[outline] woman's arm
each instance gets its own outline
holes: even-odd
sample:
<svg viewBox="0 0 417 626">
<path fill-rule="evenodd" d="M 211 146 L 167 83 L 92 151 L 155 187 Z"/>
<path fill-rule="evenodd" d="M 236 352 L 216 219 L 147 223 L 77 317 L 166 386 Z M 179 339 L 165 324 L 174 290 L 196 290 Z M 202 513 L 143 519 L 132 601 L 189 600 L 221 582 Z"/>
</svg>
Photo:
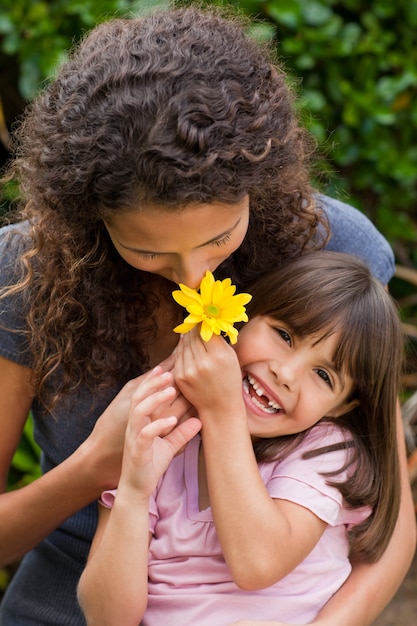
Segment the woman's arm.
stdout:
<svg viewBox="0 0 417 626">
<path fill-rule="evenodd" d="M 306 508 L 288 501 L 272 499 L 261 477 L 254 453 L 242 396 L 242 377 L 240 367 L 235 353 L 221 337 L 214 337 L 206 344 L 195 333 L 184 336 L 177 349 L 176 380 L 182 391 L 196 407 L 202 423 L 202 438 L 209 496 L 216 529 L 224 556 L 236 584 L 243 589 L 254 590 L 270 586 L 285 576 L 309 554 L 326 528 L 326 524 Z"/>
<path fill-rule="evenodd" d="M 415 552 L 416 542 L 416 520 L 412 496 L 408 478 L 403 424 L 400 409 L 397 413 L 398 440 L 401 468 L 402 490 L 400 511 L 395 531 L 385 552 L 379 561 L 375 564 L 353 563 L 353 571 L 343 586 L 324 607 L 313 623 L 316 626 L 369 626 L 382 611 L 394 595 L 404 578 L 410 566 Z"/>
<path fill-rule="evenodd" d="M 119 480 L 127 416 L 132 396 L 143 376 L 127 383 L 99 419 L 87 440 L 65 461 L 30 484 L 11 492 L 6 492 L 8 471 L 32 403 L 32 395 L 30 383 L 31 370 L 0 357 L 0 430 L 0 565 L 16 561 L 43 539 L 68 517 L 99 497 L 103 490 L 116 486 Z M 171 414 L 181 415 L 185 403 L 179 399 L 180 406 L 170 407 Z"/>
<path fill-rule="evenodd" d="M 78 597 L 89 626 L 112 626 L 116 625 L 137 626 L 142 618 L 147 605 L 149 523 L 149 499 L 163 473 L 175 454 L 197 433 L 201 426 L 200 420 L 191 418 L 178 425 L 175 417 L 160 418 L 150 423 L 150 416 L 159 406 L 168 404 L 175 394 L 175 389 L 168 384 L 173 381 L 165 375 L 147 378 L 133 396 L 126 433 L 121 475 L 116 497 L 111 511 L 100 509 L 99 525 L 94 539 L 88 562 L 79 582 Z M 160 383 L 165 380 L 165 387 Z"/>
<path fill-rule="evenodd" d="M 5 564 L 16 560 L 33 547 L 55 528 L 67 517 L 92 500 L 96 491 L 97 476 L 94 482 L 83 480 L 74 482 L 74 475 L 85 475 L 91 463 L 85 450 L 78 451 L 66 462 L 27 486 L 8 493 L 6 491 L 8 471 L 15 451 L 19 443 L 22 432 L 32 401 L 32 395 L 30 383 L 31 371 L 26 368 L 0 357 L 0 397 L 2 398 L 0 412 L 0 486 L 0 563 Z"/>
</svg>

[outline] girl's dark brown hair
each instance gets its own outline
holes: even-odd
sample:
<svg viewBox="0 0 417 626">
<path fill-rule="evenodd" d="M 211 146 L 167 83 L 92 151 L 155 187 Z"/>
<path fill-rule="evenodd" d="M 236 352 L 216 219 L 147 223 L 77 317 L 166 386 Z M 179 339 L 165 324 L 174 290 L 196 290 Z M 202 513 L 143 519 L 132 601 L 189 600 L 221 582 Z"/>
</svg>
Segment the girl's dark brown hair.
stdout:
<svg viewBox="0 0 417 626">
<path fill-rule="evenodd" d="M 362 261 L 348 254 L 319 251 L 300 257 L 258 280 L 251 288 L 253 299 L 246 309 L 250 317 L 268 316 L 285 323 L 297 337 L 316 335 L 324 338 L 335 332 L 341 334 L 334 356 L 335 366 L 348 374 L 353 379 L 354 387 L 350 400 L 358 400 L 358 405 L 346 414 L 332 421 L 349 431 L 352 439 L 345 444 L 351 456 L 347 465 L 341 471 L 350 466 L 350 477 L 344 482 L 332 481 L 340 490 L 349 506 L 371 505 L 373 512 L 370 517 L 350 531 L 352 554 L 373 562 L 383 554 L 394 529 L 398 514 L 400 498 L 400 483 L 397 450 L 396 415 L 403 354 L 403 339 L 398 311 L 391 297 Z M 258 441 L 255 450 L 258 460 L 266 461 L 278 458 L 295 447 L 306 433 L 294 436 Z M 308 453 L 314 455 L 328 452 L 333 448 L 324 448 Z"/>
<path fill-rule="evenodd" d="M 27 335 L 33 357 L 34 384 L 39 397 L 46 395 L 51 373 L 62 370 L 62 384 L 52 401 L 85 383 L 105 386 L 138 374 L 147 364 L 147 351 L 156 334 L 154 315 L 160 303 L 161 291 L 171 292 L 172 284 L 129 267 L 115 252 L 102 221 L 124 211 L 157 208 L 174 212 L 193 203 L 236 202 L 250 194 L 250 225 L 244 243 L 218 271 L 219 276 L 229 275 L 242 288 L 268 268 L 301 253 L 306 247 L 319 247 L 327 226 L 314 204 L 308 168 L 313 145 L 298 121 L 284 71 L 267 52 L 248 37 L 238 18 L 223 19 L 218 10 L 191 8 L 158 11 L 141 19 L 113 19 L 93 29 L 75 50 L 49 87 L 31 104 L 15 137 L 18 144 L 17 156 L 7 177 L 19 180 L 22 208 L 15 219 L 30 221 L 26 252 L 21 256 L 22 276 L 11 291 L 24 291 L 28 309 Z"/>
</svg>

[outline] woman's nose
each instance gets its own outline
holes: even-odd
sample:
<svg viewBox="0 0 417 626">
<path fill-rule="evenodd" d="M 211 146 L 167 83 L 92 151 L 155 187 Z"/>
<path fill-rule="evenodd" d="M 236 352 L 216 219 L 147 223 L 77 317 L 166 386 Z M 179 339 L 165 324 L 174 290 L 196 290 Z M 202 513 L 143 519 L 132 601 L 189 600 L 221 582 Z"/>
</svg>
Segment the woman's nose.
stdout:
<svg viewBox="0 0 417 626">
<path fill-rule="evenodd" d="M 195 261 L 191 259 L 184 262 L 181 262 L 175 270 L 174 273 L 174 278 L 175 282 L 184 284 L 191 288 L 195 289 L 199 287 L 201 280 L 205 273 L 208 268 L 204 265 Z"/>
</svg>

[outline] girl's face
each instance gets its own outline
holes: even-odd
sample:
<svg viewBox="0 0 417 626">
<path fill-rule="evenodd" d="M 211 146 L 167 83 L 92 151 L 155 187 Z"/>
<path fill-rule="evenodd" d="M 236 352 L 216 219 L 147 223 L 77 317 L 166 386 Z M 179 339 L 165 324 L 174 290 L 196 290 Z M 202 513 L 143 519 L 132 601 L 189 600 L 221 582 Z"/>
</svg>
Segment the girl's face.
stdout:
<svg viewBox="0 0 417 626">
<path fill-rule="evenodd" d="M 238 340 L 235 348 L 242 371 L 243 381 L 243 396 L 247 412 L 250 434 L 256 438 L 274 437 L 301 432 L 313 425 L 324 416 L 337 417 L 353 407 L 356 403 L 347 404 L 346 400 L 353 388 L 353 381 L 344 371 L 337 371 L 332 357 L 339 337 L 336 333 L 318 341 L 319 337 L 311 336 L 300 338 L 292 333 L 286 325 L 270 317 L 258 316 L 249 321 L 239 332 Z"/>
<path fill-rule="evenodd" d="M 181 210 L 170 212 L 163 208 L 153 207 L 139 211 L 132 211 L 116 216 L 105 222 L 105 226 L 116 249 L 123 259 L 132 266 L 140 270 L 158 274 L 177 284 L 181 283 L 196 289 L 207 270 L 213 271 L 241 245 L 246 234 L 249 221 L 249 197 L 247 196 L 235 205 L 218 202 L 191 205 Z"/>
</svg>

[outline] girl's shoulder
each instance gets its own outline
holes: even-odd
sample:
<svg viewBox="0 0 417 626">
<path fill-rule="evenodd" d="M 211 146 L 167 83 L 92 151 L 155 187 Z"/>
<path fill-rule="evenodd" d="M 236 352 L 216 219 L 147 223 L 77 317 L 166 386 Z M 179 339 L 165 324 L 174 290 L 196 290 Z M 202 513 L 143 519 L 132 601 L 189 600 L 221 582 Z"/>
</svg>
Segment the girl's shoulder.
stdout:
<svg viewBox="0 0 417 626">
<path fill-rule="evenodd" d="M 327 473 L 337 472 L 348 463 L 352 456 L 352 449 L 350 445 L 352 437 L 349 431 L 333 422 L 324 421 L 318 423 L 308 431 L 297 445 L 281 458 L 271 463 L 264 463 L 267 474 L 273 475 L 274 473 L 305 476 L 307 473 L 323 475 Z"/>
<path fill-rule="evenodd" d="M 350 431 L 336 422 L 324 420 L 319 422 L 309 429 L 301 443 L 296 449 L 301 450 L 318 449 L 326 446 L 330 446 L 342 444 L 352 440 L 352 435 Z"/>
</svg>

